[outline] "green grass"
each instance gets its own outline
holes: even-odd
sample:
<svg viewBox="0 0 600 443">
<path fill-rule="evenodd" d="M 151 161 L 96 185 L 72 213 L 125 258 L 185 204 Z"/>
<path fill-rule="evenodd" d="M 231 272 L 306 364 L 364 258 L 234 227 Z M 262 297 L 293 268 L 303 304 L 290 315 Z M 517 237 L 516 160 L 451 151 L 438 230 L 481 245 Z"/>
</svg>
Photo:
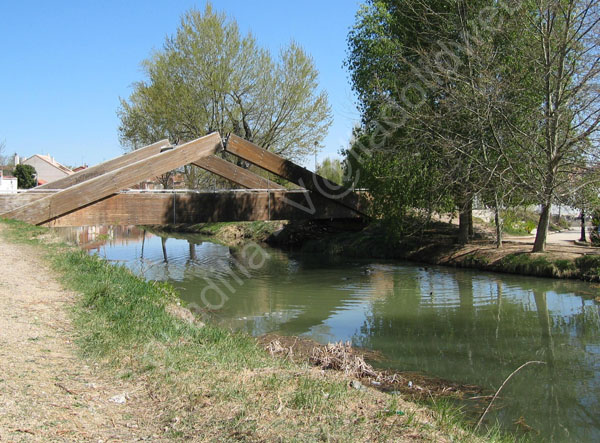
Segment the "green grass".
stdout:
<svg viewBox="0 0 600 443">
<path fill-rule="evenodd" d="M 316 379 L 304 379 L 299 383 L 297 388 L 291 397 L 290 406 L 296 409 L 306 409 L 312 412 L 318 411 L 322 412 L 324 408 L 330 409 L 333 405 L 343 400 L 347 391 L 347 387 L 342 383 Z"/>
<path fill-rule="evenodd" d="M 485 256 L 479 255 L 475 252 L 465 257 L 460 265 L 464 267 L 475 268 L 483 268 L 487 267 L 490 263 L 489 258 Z"/>
<path fill-rule="evenodd" d="M 575 263 L 584 279 L 594 281 L 600 280 L 600 255 L 586 255 L 576 259 Z"/>
<path fill-rule="evenodd" d="M 519 274 L 560 278 L 578 278 L 589 281 L 596 281 L 600 280 L 600 256 L 596 255 L 590 255 L 578 257 L 574 260 L 566 259 L 549 260 L 545 255 L 522 253 L 514 253 L 506 256 L 501 260 L 499 264 L 495 265 L 497 269 L 506 272 Z"/>
<path fill-rule="evenodd" d="M 272 234 L 275 230 L 279 228 L 280 222 L 264 221 L 253 221 L 251 222 L 223 222 L 200 224 L 189 227 L 185 232 L 193 232 L 206 235 L 219 237 L 221 233 L 226 231 L 227 228 L 234 227 L 243 233 L 243 237 L 249 240 L 260 242 L 265 241 L 268 236 Z"/>
<path fill-rule="evenodd" d="M 200 233 L 204 233 L 210 235 L 215 235 L 218 231 L 227 226 L 231 225 L 231 223 L 225 222 L 217 222 L 213 223 L 205 223 L 192 226 L 191 229 L 192 229 Z"/>
<path fill-rule="evenodd" d="M 503 232 L 510 235 L 528 235 L 537 227 L 539 220 L 539 213 L 525 208 L 512 208 L 502 212 L 503 220 Z M 549 225 L 549 231 L 557 231 L 569 228 L 569 223 L 566 218 L 562 217 L 558 220 L 553 217 Z M 495 226 L 492 221 L 489 226 Z"/>
<path fill-rule="evenodd" d="M 424 403 L 433 413 L 438 427 L 443 430 L 456 429 L 462 429 L 468 432 L 473 432 L 474 424 L 471 419 L 467 421 L 464 409 L 455 400 L 445 397 L 440 398 L 432 398 Z M 481 428 L 482 435 L 486 441 L 490 442 L 501 443 L 519 442 L 526 443 L 532 440 L 527 434 L 517 436 L 503 432 L 497 423 L 494 425 L 489 426 L 485 429 Z M 469 438 L 462 440 L 468 442 Z"/>
<path fill-rule="evenodd" d="M 478 439 L 465 427 L 454 426 L 447 413 L 441 414 L 433 426 L 425 424 L 418 407 L 404 402 L 401 415 L 395 412 L 400 408 L 390 396 L 370 390 L 361 391 L 350 388 L 346 379 L 338 375 L 311 370 L 308 366 L 274 358 L 261 349 L 252 337 L 210 325 L 200 327 L 183 321 L 169 314 L 164 308 L 179 300 L 171 285 L 141 280 L 123 267 L 114 265 L 66 245 L 47 241 L 48 230 L 15 222 L 5 222 L 4 234 L 13 241 L 35 246 L 51 264 L 65 286 L 79 294 L 72 315 L 77 341 L 83 357 L 107 367 L 117 377 L 132 383 L 143 378 L 145 389 L 155 398 L 163 398 L 161 405 L 161 428 L 169 425 L 164 437 L 179 439 L 265 440 L 310 441 L 335 439 L 341 441 L 367 440 L 382 441 L 399 438 L 406 432 L 416 433 L 425 440 L 437 440 L 440 433 L 452 440 L 474 441 Z M 176 416 L 178 420 L 177 429 L 169 424 Z"/>
<path fill-rule="evenodd" d="M 72 250 L 52 257 L 54 268 L 63 275 L 63 282 L 72 289 L 82 294 L 76 315 L 78 329 L 82 331 L 80 342 L 85 354 L 103 357 L 120 349 L 129 349 L 133 346 L 149 343 L 164 344 L 183 339 L 202 357 L 208 357 L 206 343 L 211 342 L 210 353 L 215 353 L 227 364 L 240 365 L 249 363 L 254 366 L 264 363 L 265 358 L 252 340 L 243 335 L 228 333 L 212 326 L 198 328 L 177 319 L 166 312 L 165 308 L 168 304 L 177 302 L 177 296 L 169 284 L 143 281 L 122 267 L 114 266 L 95 256 L 88 256 L 84 251 Z M 176 360 L 177 354 L 173 352 L 171 356 Z M 171 364 L 181 365 L 180 361 Z"/>
<path fill-rule="evenodd" d="M 519 236 L 523 236 L 530 235 L 532 231 L 535 227 L 535 225 L 532 227 L 530 223 L 514 223 L 516 224 L 504 225 L 502 230 L 505 234 Z"/>
<path fill-rule="evenodd" d="M 526 235 L 530 234 L 532 230 L 536 228 L 539 218 L 539 214 L 529 210 L 516 208 L 503 211 L 503 232 L 510 235 Z"/>
<path fill-rule="evenodd" d="M 553 270 L 552 265 L 545 256 L 532 256 L 526 253 L 516 253 L 514 254 L 510 254 L 502 258 L 501 262 L 504 269 L 509 272 L 520 274 L 544 276 L 553 277 Z"/>
<path fill-rule="evenodd" d="M 48 233 L 48 229 L 46 228 L 23 223 L 15 220 L 0 219 L 1 222 L 11 229 L 5 231 L 5 236 L 14 242 L 35 245 L 42 245 L 38 237 Z"/>
</svg>

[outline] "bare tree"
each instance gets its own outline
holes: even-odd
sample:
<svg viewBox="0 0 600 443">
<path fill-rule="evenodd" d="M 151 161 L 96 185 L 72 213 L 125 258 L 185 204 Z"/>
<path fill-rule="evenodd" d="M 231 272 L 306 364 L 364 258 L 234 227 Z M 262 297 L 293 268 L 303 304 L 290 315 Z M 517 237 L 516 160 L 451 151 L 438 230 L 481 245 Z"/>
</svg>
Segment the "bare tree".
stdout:
<svg viewBox="0 0 600 443">
<path fill-rule="evenodd" d="M 162 189 L 173 189 L 174 187 L 174 176 L 176 171 L 174 170 L 173 170 L 156 177 L 155 176 L 155 180 L 162 186 Z"/>
<path fill-rule="evenodd" d="M 6 165 L 7 161 L 6 152 L 6 142 L 7 141 L 4 140 L 0 141 L 0 165 Z"/>
<path fill-rule="evenodd" d="M 455 185 L 462 200 L 461 222 L 468 220 L 469 204 L 474 191 L 483 194 L 497 211 L 497 244 L 501 246 L 501 235 L 499 210 L 509 199 L 526 198 L 540 203 L 541 210 L 533 252 L 544 252 L 553 202 L 564 200 L 565 193 L 572 193 L 586 187 L 596 174 L 587 174 L 586 170 L 596 165 L 600 155 L 597 136 L 600 125 L 600 0 L 536 0 L 533 4 L 523 1 L 515 1 L 515 8 L 505 15 L 499 27 L 492 26 L 483 31 L 469 26 L 466 2 L 456 2 L 462 37 L 453 49 L 424 54 L 429 89 L 437 92 L 435 101 L 430 102 L 428 112 L 418 111 L 418 125 L 431 135 L 431 140 L 448 163 L 448 183 Z M 468 234 L 464 226 L 459 237 L 464 241 Z"/>
<path fill-rule="evenodd" d="M 543 99 L 539 121 L 541 131 L 531 136 L 531 173 L 528 182 L 536 185 L 541 211 L 533 252 L 544 252 L 553 200 L 557 200 L 558 194 L 571 179 L 574 170 L 580 170 L 596 163 L 598 155 L 597 135 L 600 122 L 600 18 L 599 14 L 600 0 L 536 0 L 536 9 L 529 19 L 528 33 L 538 46 L 535 54 Z M 579 186 L 586 186 L 584 181 Z"/>
</svg>

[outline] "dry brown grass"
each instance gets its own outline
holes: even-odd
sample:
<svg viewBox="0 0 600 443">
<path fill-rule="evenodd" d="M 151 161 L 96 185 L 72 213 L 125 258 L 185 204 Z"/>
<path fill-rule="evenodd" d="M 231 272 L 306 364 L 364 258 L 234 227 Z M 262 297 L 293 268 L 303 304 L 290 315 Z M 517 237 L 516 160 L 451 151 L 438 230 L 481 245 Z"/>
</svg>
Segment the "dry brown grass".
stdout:
<svg viewBox="0 0 600 443">
<path fill-rule="evenodd" d="M 28 245 L 17 245 L 4 241 L 0 241 L 0 316 L 0 409 L 0 441 L 92 441 L 115 439 L 120 440 L 151 437 L 160 434 L 160 430 L 146 411 L 155 411 L 155 402 L 147 396 L 144 384 L 118 378 L 104 367 L 83 361 L 77 354 L 77 348 L 73 342 L 76 334 L 68 314 L 70 308 L 76 301 L 78 295 L 65 290 L 57 283 L 51 270 L 39 257 L 39 249 Z M 127 398 L 126 404 L 116 404 L 109 399 L 125 393 Z M 0 232 L 6 228 L 0 225 Z"/>
</svg>

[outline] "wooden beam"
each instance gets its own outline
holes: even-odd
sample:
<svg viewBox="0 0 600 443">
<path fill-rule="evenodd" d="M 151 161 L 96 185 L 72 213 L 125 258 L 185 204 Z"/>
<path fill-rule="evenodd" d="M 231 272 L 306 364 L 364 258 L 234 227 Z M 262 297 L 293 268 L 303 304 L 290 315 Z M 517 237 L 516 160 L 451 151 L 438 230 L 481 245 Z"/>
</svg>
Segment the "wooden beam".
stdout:
<svg viewBox="0 0 600 443">
<path fill-rule="evenodd" d="M 248 189 L 286 189 L 278 184 L 260 176 L 248 170 L 215 156 L 209 156 L 192 163 L 192 164 L 204 169 Z"/>
<path fill-rule="evenodd" d="M 215 153 L 222 147 L 220 134 L 215 133 L 206 136 L 153 156 L 125 166 L 78 184 L 9 212 L 2 214 L 2 217 L 16 219 L 32 224 L 41 224 L 112 195 L 125 188 L 136 184 L 148 178 L 157 176 Z"/>
<path fill-rule="evenodd" d="M 268 220 L 342 219 L 355 219 L 359 218 L 355 211 L 322 198 L 314 198 L 315 211 L 311 214 L 301 209 L 310 191 L 302 190 L 287 190 L 253 191 L 238 190 L 232 191 L 193 193 L 179 193 L 127 192 L 114 195 L 52 220 L 45 224 L 52 227 L 67 226 L 127 225 L 195 224 L 199 223 Z"/>
<path fill-rule="evenodd" d="M 65 189 L 76 184 L 80 183 L 136 162 L 160 153 L 162 148 L 169 146 L 169 140 L 165 139 L 110 160 L 65 177 L 34 188 L 34 191 L 46 189 Z"/>
<path fill-rule="evenodd" d="M 241 158 L 296 184 L 324 197 L 365 215 L 364 204 L 359 196 L 353 192 L 338 185 L 321 176 L 239 137 L 232 134 L 228 139 L 225 150 Z"/>
<path fill-rule="evenodd" d="M 50 192 L 46 191 L 37 193 L 33 192 L 21 192 L 17 194 L 0 194 L 0 214 L 13 210 L 17 208 L 28 204 L 52 194 L 56 192 Z"/>
</svg>

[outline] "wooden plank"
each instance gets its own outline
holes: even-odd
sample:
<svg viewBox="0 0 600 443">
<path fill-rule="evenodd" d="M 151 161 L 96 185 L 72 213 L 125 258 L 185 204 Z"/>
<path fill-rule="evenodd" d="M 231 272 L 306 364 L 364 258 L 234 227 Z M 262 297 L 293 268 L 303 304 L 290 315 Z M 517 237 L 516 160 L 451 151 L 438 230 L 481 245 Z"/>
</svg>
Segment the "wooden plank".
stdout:
<svg viewBox="0 0 600 443">
<path fill-rule="evenodd" d="M 0 194 L 0 214 L 7 212 L 35 201 L 45 197 L 54 193 L 55 192 L 46 192 L 48 191 L 36 193 L 32 192 L 24 192 L 16 194 Z"/>
<path fill-rule="evenodd" d="M 241 186 L 250 189 L 286 189 L 278 184 L 225 160 L 215 156 L 209 156 L 201 159 L 196 162 L 191 163 L 210 172 L 220 176 Z"/>
<path fill-rule="evenodd" d="M 1 215 L 2 217 L 17 219 L 33 224 L 40 224 L 107 197 L 127 187 L 132 186 L 148 178 L 157 176 L 184 165 L 189 164 L 201 158 L 215 153 L 222 148 L 221 137 L 217 132 L 206 136 L 153 156 L 128 165 L 70 187 L 66 189 Z"/>
<path fill-rule="evenodd" d="M 365 215 L 364 203 L 358 195 L 332 182 L 327 179 L 300 166 L 239 137 L 232 134 L 228 139 L 225 150 L 241 158 L 296 184 L 324 197 Z"/>
<path fill-rule="evenodd" d="M 64 189 L 74 185 L 80 183 L 136 162 L 160 153 L 162 148 L 169 146 L 169 140 L 165 139 L 155 143 L 94 166 L 65 177 L 34 188 L 35 190 L 52 189 Z"/>
<path fill-rule="evenodd" d="M 271 190 L 273 191 L 240 191 L 196 193 L 121 193 L 107 198 L 54 219 L 46 224 L 53 227 L 65 226 L 132 225 L 197 224 L 195 223 L 271 220 L 340 219 L 356 219 L 359 215 L 354 211 L 322 198 L 314 198 L 315 210 L 312 214 L 299 208 L 305 204 L 309 191 Z"/>
</svg>

